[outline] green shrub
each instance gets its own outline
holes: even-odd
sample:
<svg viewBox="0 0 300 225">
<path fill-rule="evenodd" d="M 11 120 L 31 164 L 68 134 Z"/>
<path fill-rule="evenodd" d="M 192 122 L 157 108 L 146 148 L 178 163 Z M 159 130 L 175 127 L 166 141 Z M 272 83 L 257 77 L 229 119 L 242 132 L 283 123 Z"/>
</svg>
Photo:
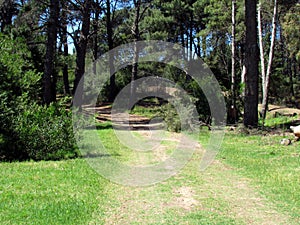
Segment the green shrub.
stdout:
<svg viewBox="0 0 300 225">
<path fill-rule="evenodd" d="M 164 104 L 160 109 L 159 116 L 162 117 L 166 125 L 168 130 L 172 132 L 178 132 L 182 131 L 193 130 L 194 126 L 197 126 L 198 117 L 196 110 L 191 103 L 192 103 L 196 102 L 194 98 L 189 96 L 185 96 L 186 99 L 182 98 L 176 98 L 174 99 L 172 104 L 170 103 Z"/>
<path fill-rule="evenodd" d="M 30 54 L 26 46 L 22 40 L 13 40 L 0 34 L 0 99 L 1 97 L 0 106 L 0 160 L 10 161 L 17 160 L 25 160 L 29 159 L 38 160 L 63 159 L 77 156 L 78 152 L 76 149 L 71 116 L 64 106 L 64 102 L 53 104 L 46 106 L 39 104 L 40 100 L 41 75 L 34 70 L 30 59 Z"/>
<path fill-rule="evenodd" d="M 173 132 L 179 132 L 181 129 L 181 124 L 179 116 L 177 113 L 177 112 L 173 105 L 169 103 L 167 103 L 161 107 L 161 110 L 159 114 L 163 119 L 167 127 L 167 130 Z"/>
<path fill-rule="evenodd" d="M 63 107 L 56 104 L 52 104 L 49 106 L 42 106 L 35 103 L 25 107 L 23 111 L 16 117 L 13 123 L 14 131 L 17 135 L 17 148 L 20 148 L 20 151 L 25 152 L 28 158 L 36 160 L 53 160 L 77 157 L 79 152 L 76 148 L 73 130 L 71 113 L 66 111 Z"/>
</svg>

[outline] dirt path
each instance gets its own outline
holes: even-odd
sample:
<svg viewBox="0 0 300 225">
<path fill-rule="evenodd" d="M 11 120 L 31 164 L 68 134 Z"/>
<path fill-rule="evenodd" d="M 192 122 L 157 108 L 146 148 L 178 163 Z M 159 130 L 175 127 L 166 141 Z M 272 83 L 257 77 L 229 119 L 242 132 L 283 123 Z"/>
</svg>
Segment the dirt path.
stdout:
<svg viewBox="0 0 300 225">
<path fill-rule="evenodd" d="M 203 151 L 200 146 L 193 157 L 183 170 L 175 176 L 161 183 L 147 187 L 133 187 L 121 186 L 111 183 L 103 194 L 109 197 L 110 201 L 105 205 L 99 205 L 90 224 L 260 224 L 293 224 L 288 216 L 283 214 L 271 203 L 265 198 L 259 194 L 259 188 L 251 185 L 251 180 L 245 178 L 238 175 L 236 171 L 219 161 L 215 161 L 205 172 L 199 172 L 198 167 Z M 174 142 L 178 141 L 178 134 L 175 134 L 166 138 Z M 147 131 L 136 131 L 141 135 L 147 137 Z M 165 160 L 166 155 L 159 159 Z M 161 147 L 160 151 L 166 147 Z"/>
</svg>

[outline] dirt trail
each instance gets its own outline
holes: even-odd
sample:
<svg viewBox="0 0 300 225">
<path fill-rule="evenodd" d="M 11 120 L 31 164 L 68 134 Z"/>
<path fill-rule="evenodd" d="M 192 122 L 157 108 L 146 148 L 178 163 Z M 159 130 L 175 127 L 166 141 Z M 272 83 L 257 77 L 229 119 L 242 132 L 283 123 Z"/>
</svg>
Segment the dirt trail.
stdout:
<svg viewBox="0 0 300 225">
<path fill-rule="evenodd" d="M 106 194 L 112 199 L 108 204 L 99 206 L 99 211 L 95 211 L 94 218 L 90 224 L 190 224 L 194 224 L 185 220 L 185 216 L 200 212 L 208 216 L 213 213 L 225 218 L 229 218 L 235 221 L 235 224 L 255 224 L 259 225 L 286 224 L 293 224 L 288 216 L 278 211 L 275 206 L 260 194 L 258 188 L 251 185 L 251 180 L 238 175 L 235 170 L 231 168 L 219 161 L 215 161 L 205 172 L 198 171 L 199 164 L 203 151 L 200 147 L 195 153 L 192 159 L 182 171 L 174 177 L 167 180 L 159 184 L 147 187 L 129 187 L 112 184 L 108 187 Z M 176 134 L 172 137 L 168 137 L 169 140 L 178 141 L 178 135 Z M 147 136 L 147 131 L 141 131 L 140 135 Z M 100 211 L 104 216 L 99 217 Z M 214 221 L 210 221 L 210 224 L 214 224 Z"/>
</svg>

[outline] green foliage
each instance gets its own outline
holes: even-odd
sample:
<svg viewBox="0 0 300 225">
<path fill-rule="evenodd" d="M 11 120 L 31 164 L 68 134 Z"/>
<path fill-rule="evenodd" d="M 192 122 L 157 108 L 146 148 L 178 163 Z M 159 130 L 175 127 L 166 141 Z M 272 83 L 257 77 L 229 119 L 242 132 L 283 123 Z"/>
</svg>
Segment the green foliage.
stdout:
<svg viewBox="0 0 300 225">
<path fill-rule="evenodd" d="M 168 33 L 166 29 L 173 21 L 172 17 L 164 16 L 161 10 L 159 9 L 153 9 L 147 11 L 147 15 L 142 22 L 141 27 L 143 29 L 147 30 L 147 32 L 144 36 L 145 36 L 145 39 L 152 40 L 167 40 L 168 36 Z"/>
<path fill-rule="evenodd" d="M 7 117 L 10 121 L 9 126 L 3 131 L 4 137 L 4 141 L 0 146 L 0 157 L 5 161 L 30 159 L 37 160 L 55 160 L 78 157 L 79 153 L 75 144 L 75 140 L 73 132 L 73 127 L 71 113 L 65 109 L 65 107 L 61 104 L 52 104 L 48 106 L 40 105 L 34 102 L 29 102 L 24 99 L 18 102 L 15 108 L 15 112 Z"/>
<path fill-rule="evenodd" d="M 0 158 L 3 160 L 22 160 L 26 159 L 43 160 L 67 158 L 77 156 L 72 128 L 72 122 L 70 114 L 62 105 L 56 104 L 48 106 L 43 106 L 39 105 L 40 83 L 41 74 L 35 72 L 32 65 L 28 59 L 30 54 L 22 40 L 18 40 L 14 41 L 7 37 L 0 35 L 0 77 L 2 82 L 0 84 L 0 95 L 1 99 L 0 108 L 0 132 L 3 140 L 0 145 Z"/>
<path fill-rule="evenodd" d="M 288 11 L 284 17 L 283 28 L 283 33 L 285 37 L 287 40 L 287 46 L 289 50 L 291 55 L 296 57 L 299 62 L 300 60 L 300 33 L 299 29 L 295 29 L 295 28 L 300 26 L 300 15 L 299 17 L 300 9 L 300 3 L 298 3 Z"/>
<path fill-rule="evenodd" d="M 181 128 L 181 124 L 179 116 L 176 110 L 172 104 L 168 103 L 164 105 L 161 108 L 160 114 L 159 114 L 163 119 L 166 125 L 168 130 L 172 132 L 180 132 Z"/>
<path fill-rule="evenodd" d="M 158 116 L 159 112 L 161 111 L 159 106 L 153 106 L 147 107 L 136 105 L 135 105 L 133 109 L 130 112 L 130 114 L 133 114 L 143 116 L 148 118 L 151 119 L 157 116 Z"/>
<path fill-rule="evenodd" d="M 262 126 L 264 121 L 264 127 L 275 128 L 284 128 L 284 129 L 288 128 L 290 124 L 294 123 L 298 119 L 298 115 L 292 116 L 286 116 L 280 115 L 276 117 L 270 115 L 267 115 L 266 119 L 263 121 L 261 118 L 259 122 Z M 276 116 L 276 112 L 275 115 Z"/>
<path fill-rule="evenodd" d="M 52 104 L 48 106 L 42 106 L 34 103 L 26 105 L 19 115 L 17 115 L 13 122 L 14 131 L 18 135 L 16 145 L 22 151 L 31 159 L 38 160 L 53 160 L 74 157 L 78 156 L 78 153 L 76 149 L 71 117 L 71 113 L 66 111 L 63 107 L 56 104 Z"/>
<path fill-rule="evenodd" d="M 1 128 L 0 131 L 5 133 L 10 130 L 11 126 L 11 122 L 14 116 L 18 114 L 17 108 L 19 103 L 22 103 L 19 98 L 32 99 L 36 99 L 39 94 L 40 78 L 40 74 L 36 73 L 32 68 L 32 66 L 28 60 L 26 59 L 30 57 L 30 54 L 25 45 L 23 40 L 19 39 L 14 41 L 0 34 L 0 81 L 1 79 L 0 88 L 0 95 L 1 99 L 0 108 L 1 108 L 0 119 Z"/>
<path fill-rule="evenodd" d="M 169 102 L 169 103 L 162 105 L 160 109 L 159 116 L 162 117 L 166 125 L 168 130 L 172 132 L 177 132 L 189 130 L 193 129 L 193 125 L 195 125 L 196 121 L 192 121 L 197 119 L 199 118 L 192 118 L 197 115 L 195 115 L 193 104 L 189 104 L 191 103 L 195 103 L 195 99 L 189 96 L 183 96 L 187 99 L 174 98 L 172 103 Z"/>
</svg>

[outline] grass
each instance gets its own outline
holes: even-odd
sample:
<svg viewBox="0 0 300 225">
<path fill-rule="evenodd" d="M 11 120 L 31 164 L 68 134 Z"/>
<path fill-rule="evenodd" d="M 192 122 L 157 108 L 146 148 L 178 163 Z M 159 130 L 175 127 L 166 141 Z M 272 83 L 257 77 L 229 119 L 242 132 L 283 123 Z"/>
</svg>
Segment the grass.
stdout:
<svg viewBox="0 0 300 225">
<path fill-rule="evenodd" d="M 142 106 L 138 105 L 134 105 L 136 106 L 130 111 L 130 114 L 133 114 L 143 116 L 148 118 L 151 119 L 156 116 L 159 115 L 160 109 L 161 108 L 157 106 L 151 107 Z"/>
<path fill-rule="evenodd" d="M 287 117 L 289 116 L 283 116 L 273 117 L 269 114 L 268 114 L 264 122 L 264 126 L 266 127 L 275 128 L 281 127 L 282 128 L 286 128 L 287 124 L 289 124 L 297 120 L 298 119 L 298 115 Z M 259 124 L 262 125 L 263 121 L 261 120 L 260 119 Z"/>
<path fill-rule="evenodd" d="M 80 159 L 57 162 L 41 162 L 1 163 L 0 168 L 1 172 L 0 181 L 0 224 L 81 224 L 85 224 L 90 218 L 98 204 L 97 198 L 106 198 L 100 194 L 103 188 L 108 182 L 100 177 L 93 171 L 90 168 L 84 160 Z"/>
<path fill-rule="evenodd" d="M 184 210 L 173 201 L 177 194 L 173 192 L 186 184 L 185 175 L 194 186 L 204 181 L 197 175 L 198 171 L 187 167 L 179 178 L 172 178 L 165 182 L 145 188 L 135 188 L 116 185 L 107 181 L 90 168 L 84 159 L 74 159 L 76 160 L 55 161 L 0 163 L 1 174 L 0 179 L 0 224 L 113 224 L 131 221 L 131 224 L 176 224 L 180 223 L 201 224 L 236 224 L 234 219 L 210 210 L 200 210 L 196 208 L 192 211 Z M 128 155 L 114 137 L 112 129 L 103 129 L 98 131 L 105 146 L 118 153 L 124 161 L 128 161 Z M 208 197 L 205 201 L 209 206 L 217 205 L 223 209 L 230 210 L 227 206 L 213 198 Z M 115 218 L 121 213 L 123 218 Z M 194 164 L 198 160 L 196 155 L 194 159 Z M 171 144 L 166 140 L 163 144 Z"/>
<path fill-rule="evenodd" d="M 104 211 L 105 217 L 94 216 L 92 224 L 156 224 L 244 224 L 243 221 L 225 213 L 230 211 L 230 207 L 225 200 L 208 195 L 203 198 L 201 185 L 207 183 L 203 178 L 199 171 L 196 169 L 201 158 L 201 153 L 197 152 L 193 157 L 188 165 L 177 175 L 167 180 L 157 184 L 145 187 L 135 187 L 121 186 L 111 183 L 104 188 L 103 194 L 109 198 L 109 202 L 99 204 L 99 208 L 94 212 L 95 216 Z M 192 197 L 187 194 L 183 194 L 176 191 L 186 187 L 190 187 L 193 191 Z M 190 201 L 202 202 L 197 206 L 184 205 Z M 170 147 L 171 150 L 175 144 L 167 141 L 162 142 Z M 132 155 L 131 161 L 137 160 L 138 155 Z M 98 132 L 103 135 L 102 131 Z"/>
<path fill-rule="evenodd" d="M 203 153 L 197 151 L 187 165 L 175 176 L 158 184 L 146 187 L 130 187 L 117 185 L 108 181 L 92 170 L 84 159 L 78 159 L 62 161 L 0 163 L 0 224 L 148 224 L 263 224 L 265 214 L 255 215 L 275 208 L 276 213 L 290 216 L 293 224 L 300 223 L 300 156 L 299 142 L 289 146 L 283 146 L 278 143 L 284 137 L 269 135 L 244 135 L 228 132 L 225 136 L 221 151 L 218 155 L 219 164 L 212 165 L 203 173 L 199 172 L 198 167 Z M 115 135 L 110 124 L 100 124 L 98 132 L 105 147 L 119 160 L 125 162 L 136 162 L 139 156 L 131 150 L 124 148 Z M 206 144 L 209 136 L 207 130 L 201 130 L 200 137 L 200 142 Z M 167 154 L 171 154 L 175 144 L 167 140 L 161 143 L 167 146 Z M 261 207 L 256 201 L 261 196 L 266 198 Z M 153 158 L 146 158 L 147 162 L 153 162 Z M 136 137 L 144 138 L 137 133 Z M 260 193 L 254 192 L 253 188 Z"/>
<path fill-rule="evenodd" d="M 254 185 L 258 185 L 262 194 L 275 203 L 284 211 L 288 213 L 293 217 L 300 221 L 300 156 L 299 142 L 289 146 L 283 146 L 279 144 L 283 137 L 279 136 L 263 136 L 257 135 L 249 136 L 233 134 L 228 133 L 224 140 L 222 150 L 218 157 L 228 164 L 238 169 L 239 173 L 251 179 Z M 293 138 L 291 135 L 289 138 Z"/>
</svg>

